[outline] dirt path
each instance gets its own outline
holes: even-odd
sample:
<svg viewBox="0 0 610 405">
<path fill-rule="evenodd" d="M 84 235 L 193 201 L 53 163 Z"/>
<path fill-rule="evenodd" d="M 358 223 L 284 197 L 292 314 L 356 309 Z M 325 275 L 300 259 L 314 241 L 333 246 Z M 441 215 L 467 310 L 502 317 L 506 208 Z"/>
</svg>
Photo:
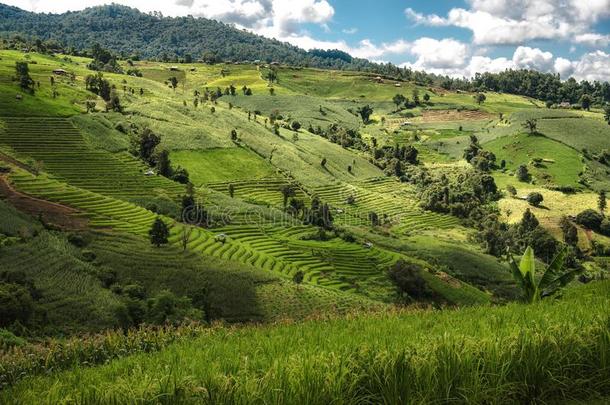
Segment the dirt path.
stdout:
<svg viewBox="0 0 610 405">
<path fill-rule="evenodd" d="M 77 216 L 79 211 L 67 206 L 36 198 L 20 192 L 14 189 L 8 181 L 5 176 L 0 176 L 0 198 L 5 200 L 18 210 L 37 218 L 41 216 L 45 222 L 52 224 L 64 229 L 77 230 L 86 228 L 88 224 L 88 220 Z"/>
<path fill-rule="evenodd" d="M 2 152 L 0 152 L 0 161 L 4 161 L 22 169 L 31 173 L 33 173 L 32 169 L 28 166 L 21 162 Z"/>
</svg>

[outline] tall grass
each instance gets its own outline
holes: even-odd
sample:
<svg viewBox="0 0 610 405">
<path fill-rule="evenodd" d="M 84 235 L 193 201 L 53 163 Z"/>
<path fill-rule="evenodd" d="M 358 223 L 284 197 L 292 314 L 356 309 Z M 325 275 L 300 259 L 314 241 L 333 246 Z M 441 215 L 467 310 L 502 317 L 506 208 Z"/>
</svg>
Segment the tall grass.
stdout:
<svg viewBox="0 0 610 405">
<path fill-rule="evenodd" d="M 452 403 L 526 403 L 607 397 L 610 393 L 610 282 L 573 289 L 566 298 L 528 306 L 517 304 L 494 308 L 472 308 L 452 311 L 381 314 L 267 327 L 262 326 L 233 329 L 218 328 L 200 337 L 173 345 L 159 352 L 123 358 L 97 368 L 75 367 L 69 371 L 46 377 L 27 379 L 1 394 L 0 402 L 10 400 L 15 403 L 99 403 L 328 404 L 408 403 L 419 404 Z"/>
<path fill-rule="evenodd" d="M 170 344 L 189 339 L 210 328 L 203 325 L 193 323 L 176 327 L 168 326 L 147 326 L 127 331 L 111 331 L 101 334 L 74 337 L 69 339 L 51 339 L 44 343 L 14 346 L 7 350 L 0 353 L 0 388 L 4 388 L 23 378 L 39 374 L 48 374 L 76 366 L 80 367 L 106 363 L 110 360 L 138 353 L 149 353 L 166 347 Z"/>
</svg>

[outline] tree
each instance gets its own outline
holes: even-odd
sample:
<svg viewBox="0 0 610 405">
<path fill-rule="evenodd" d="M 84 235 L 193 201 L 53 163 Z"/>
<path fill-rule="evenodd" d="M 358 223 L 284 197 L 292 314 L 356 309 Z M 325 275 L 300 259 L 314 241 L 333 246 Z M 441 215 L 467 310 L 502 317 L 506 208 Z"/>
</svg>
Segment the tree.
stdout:
<svg viewBox="0 0 610 405">
<path fill-rule="evenodd" d="M 22 90 L 26 91 L 32 94 L 34 93 L 34 80 L 30 77 L 29 72 L 29 66 L 27 62 L 16 62 L 15 67 L 17 79 Z"/>
<path fill-rule="evenodd" d="M 520 165 L 516 171 L 516 175 L 519 181 L 525 182 L 529 182 L 530 178 L 530 175 L 528 170 L 526 166 L 524 165 Z"/>
<path fill-rule="evenodd" d="M 528 194 L 527 199 L 528 203 L 533 206 L 537 207 L 541 204 L 544 199 L 541 193 L 537 192 L 533 192 Z"/>
<path fill-rule="evenodd" d="M 604 107 L 604 118 L 606 122 L 610 125 L 610 104 Z"/>
<path fill-rule="evenodd" d="M 595 231 L 599 230 L 603 217 L 600 213 L 592 209 L 586 209 L 578 214 L 576 217 L 576 222 L 581 225 L 587 228 Z"/>
<path fill-rule="evenodd" d="M 174 91 L 174 93 L 178 85 L 178 81 L 177 77 L 173 76 L 169 78 L 170 84 Z"/>
<path fill-rule="evenodd" d="M 593 100 L 591 96 L 587 94 L 583 94 L 580 99 L 581 106 L 583 110 L 585 110 L 589 111 Z"/>
<path fill-rule="evenodd" d="M 192 307 L 191 299 L 187 297 L 178 297 L 169 290 L 164 290 L 148 300 L 146 304 L 147 309 L 146 318 L 147 322 L 160 325 L 168 323 L 177 324 L 187 319 L 200 320 L 204 318 L 202 311 Z"/>
<path fill-rule="evenodd" d="M 413 300 L 430 298 L 432 293 L 426 281 L 422 276 L 421 273 L 426 271 L 418 265 L 413 263 L 409 263 L 401 259 L 396 262 L 388 271 L 388 276 L 395 286 L 401 301 L 405 303 Z"/>
<path fill-rule="evenodd" d="M 269 69 L 265 75 L 264 77 L 271 83 L 273 83 L 277 81 L 278 77 L 276 69 Z"/>
<path fill-rule="evenodd" d="M 169 151 L 163 149 L 157 154 L 155 158 L 156 162 L 156 168 L 159 174 L 167 178 L 171 178 L 172 172 L 171 163 L 169 155 Z"/>
<path fill-rule="evenodd" d="M 413 101 L 415 105 L 419 105 L 420 103 L 419 95 L 419 91 L 416 87 L 416 89 L 413 89 L 412 93 Z"/>
<path fill-rule="evenodd" d="M 229 184 L 228 187 L 228 191 L 231 198 L 233 198 L 234 197 L 235 187 L 233 184 Z"/>
<path fill-rule="evenodd" d="M 506 189 L 512 197 L 515 197 L 517 193 L 517 192 L 516 188 L 512 185 L 507 185 Z"/>
<path fill-rule="evenodd" d="M 238 139 L 238 135 L 236 129 L 232 129 L 230 133 L 230 137 L 233 142 L 237 141 Z"/>
<path fill-rule="evenodd" d="M 291 127 L 293 131 L 298 132 L 298 131 L 301 127 L 301 125 L 298 121 L 294 121 L 291 123 Z"/>
<path fill-rule="evenodd" d="M 520 235 L 524 235 L 533 231 L 539 226 L 539 222 L 535 216 L 528 207 L 522 217 L 521 221 L 518 226 L 518 230 Z"/>
<path fill-rule="evenodd" d="M 368 104 L 364 106 L 359 108 L 358 108 L 357 112 L 360 116 L 364 124 L 368 124 L 371 116 L 373 112 L 373 108 L 369 105 Z"/>
<path fill-rule="evenodd" d="M 169 232 L 169 228 L 162 219 L 158 217 L 155 220 L 149 232 L 150 240 L 153 245 L 157 247 L 168 243 Z"/>
<path fill-rule="evenodd" d="M 566 216 L 562 216 L 559 223 L 563 235 L 563 239 L 566 244 L 570 246 L 576 247 L 578 243 L 578 231 L 576 227 Z"/>
<path fill-rule="evenodd" d="M 300 288 L 300 283 L 301 285 L 304 280 L 304 272 L 300 270 L 293 275 L 293 282 L 297 285 L 297 289 Z"/>
<path fill-rule="evenodd" d="M 477 103 L 477 104 L 481 105 L 485 100 L 486 102 L 486 95 L 482 93 L 477 93 L 477 94 L 473 96 L 473 97 Z"/>
<path fill-rule="evenodd" d="M 288 202 L 289 197 L 294 197 L 296 193 L 295 192 L 294 187 L 291 185 L 283 185 L 280 190 L 282 194 L 283 198 L 283 206 L 284 210 L 286 210 Z"/>
<path fill-rule="evenodd" d="M 327 163 L 327 159 L 324 157 L 321 161 L 321 165 L 324 169 L 325 168 Z"/>
<path fill-rule="evenodd" d="M 189 226 L 185 226 L 182 228 L 181 237 L 181 243 L 183 250 L 184 253 L 188 247 L 188 243 L 190 239 L 190 236 L 192 232 L 192 228 L 188 227 Z"/>
<path fill-rule="evenodd" d="M 271 87 L 270 89 L 269 87 L 269 92 L 271 96 L 273 96 L 275 92 L 275 91 L 273 87 Z"/>
<path fill-rule="evenodd" d="M 122 113 L 123 109 L 122 105 L 121 105 L 119 97 L 116 92 L 115 90 L 112 90 L 110 95 L 110 99 L 107 101 L 106 106 L 106 110 L 109 111 L 117 112 Z"/>
<path fill-rule="evenodd" d="M 397 109 L 398 109 L 400 105 L 404 103 L 406 100 L 405 96 L 401 94 L 396 94 L 392 99 L 395 105 L 396 103 Z"/>
<path fill-rule="evenodd" d="M 564 264 L 566 253 L 565 248 L 560 251 L 546 268 L 538 282 L 535 276 L 536 266 L 534 250 L 528 246 L 518 266 L 510 253 L 509 256 L 509 263 L 513 277 L 521 289 L 523 296 L 523 300 L 528 303 L 533 303 L 556 294 L 564 287 L 573 280 L 576 275 L 580 273 L 579 269 L 564 271 Z"/>
<path fill-rule="evenodd" d="M 427 103 L 430 101 L 430 95 L 427 93 L 425 93 L 423 97 L 424 102 Z"/>
<path fill-rule="evenodd" d="M 605 190 L 601 190 L 598 195 L 598 206 L 599 210 L 602 214 L 604 213 L 607 206 L 606 194 Z"/>
<path fill-rule="evenodd" d="M 378 226 L 380 225 L 380 221 L 379 217 L 377 213 L 372 211 L 372 212 L 369 213 L 369 218 L 373 227 Z"/>
<path fill-rule="evenodd" d="M 108 102 L 111 96 L 112 88 L 109 82 L 106 80 L 101 72 L 97 72 L 97 74 L 93 75 L 88 75 L 85 79 L 86 89 L 91 92 L 98 95 L 103 99 Z"/>
<path fill-rule="evenodd" d="M 134 144 L 135 142 L 133 153 L 149 164 L 153 165 L 153 156 L 155 149 L 161 142 L 161 138 L 153 132 L 150 128 L 146 127 L 139 136 L 135 139 Z"/>
<path fill-rule="evenodd" d="M 537 119 L 532 119 L 534 118 L 530 119 L 527 119 L 522 125 L 529 133 L 530 134 L 535 134 L 537 131 L 537 123 L 538 123 Z"/>
</svg>

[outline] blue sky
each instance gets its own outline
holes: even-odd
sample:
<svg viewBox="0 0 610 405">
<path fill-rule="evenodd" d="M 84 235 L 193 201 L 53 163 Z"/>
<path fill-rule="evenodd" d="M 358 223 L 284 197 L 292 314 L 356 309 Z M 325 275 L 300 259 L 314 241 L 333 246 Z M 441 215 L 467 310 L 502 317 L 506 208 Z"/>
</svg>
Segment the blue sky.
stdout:
<svg viewBox="0 0 610 405">
<path fill-rule="evenodd" d="M 425 1 L 389 0 L 173 0 L 160 1 L 140 0 L 114 0 L 114 2 L 132 6 L 144 11 L 160 11 L 165 15 L 194 15 L 223 21 L 268 37 L 272 37 L 309 49 L 314 47 L 341 49 L 355 56 L 457 77 L 469 76 L 482 71 L 499 71 L 509 68 L 530 68 L 560 74 L 563 79 L 572 76 L 580 80 L 610 80 L 610 0 L 429 0 Z M 104 0 L 0 0 L 6 3 L 30 10 L 44 12 L 63 12 L 111 2 Z"/>
</svg>

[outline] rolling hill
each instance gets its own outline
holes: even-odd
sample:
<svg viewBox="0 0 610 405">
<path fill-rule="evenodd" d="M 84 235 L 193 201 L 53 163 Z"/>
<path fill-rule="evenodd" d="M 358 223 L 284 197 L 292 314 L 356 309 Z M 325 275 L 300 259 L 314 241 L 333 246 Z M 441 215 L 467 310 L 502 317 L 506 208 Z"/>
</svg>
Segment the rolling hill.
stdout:
<svg viewBox="0 0 610 405">
<path fill-rule="evenodd" d="M 27 404 L 37 397 L 54 404 L 75 397 L 87 402 L 179 401 L 221 403 L 282 402 L 295 397 L 299 403 L 328 403 L 333 396 L 350 402 L 439 402 L 448 401 L 493 402 L 499 391 L 513 402 L 594 398 L 609 396 L 607 355 L 607 281 L 609 245 L 603 209 L 596 230 L 577 219 L 584 209 L 599 211 L 598 201 L 610 178 L 605 152 L 610 148 L 610 130 L 598 105 L 587 111 L 554 107 L 528 96 L 487 91 L 484 103 L 476 100 L 478 92 L 452 91 L 435 84 L 355 70 L 358 66 L 326 59 L 238 31 L 245 38 L 237 52 L 261 63 L 168 62 L 119 58 L 114 72 L 93 72 L 91 57 L 3 48 L 0 54 L 0 297 L 10 304 L 0 320 L 0 401 L 10 397 Z M 165 49 L 165 36 L 140 49 L 137 41 L 122 44 L 117 38 L 121 18 L 140 21 L 126 29 L 142 31 L 140 24 L 176 24 L 237 35 L 236 31 L 217 22 L 163 19 L 114 5 L 63 15 L 27 15 L 16 9 L 0 5 L 0 12 L 12 17 L 0 30 L 10 34 L 38 22 L 46 40 L 70 31 L 83 18 L 111 18 L 105 42 L 128 54 L 139 48 L 144 57 Z M 505 259 L 506 248 L 520 255 L 527 244 L 535 245 L 540 267 L 569 244 L 569 267 L 580 270 L 581 280 L 592 285 L 570 285 L 563 298 L 530 306 L 514 302 L 522 296 Z M 31 79 L 24 88 L 13 77 L 25 65 Z M 565 221 L 576 228 L 577 240 L 571 245 L 564 234 Z M 64 39 L 87 47 L 91 40 L 75 32 Z M 531 192 L 544 196 L 540 205 L 527 200 Z M 404 391 L 406 381 L 418 381 L 412 391 Z M 268 64 L 279 54 L 286 65 Z M 536 132 L 526 130 L 528 120 L 537 123 Z M 175 52 L 193 48 L 186 42 Z"/>
</svg>

